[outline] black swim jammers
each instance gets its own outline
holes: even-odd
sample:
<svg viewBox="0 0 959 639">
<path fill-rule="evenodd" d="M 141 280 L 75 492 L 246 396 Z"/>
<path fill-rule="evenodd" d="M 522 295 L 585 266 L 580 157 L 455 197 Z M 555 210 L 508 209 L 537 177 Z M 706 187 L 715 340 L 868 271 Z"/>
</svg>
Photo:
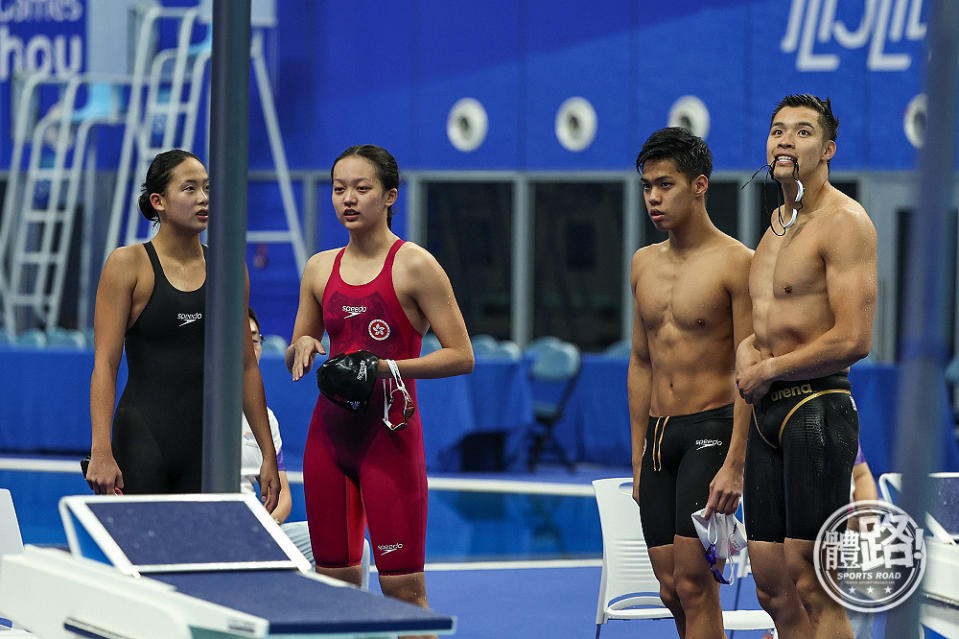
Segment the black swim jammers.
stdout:
<svg viewBox="0 0 959 639">
<path fill-rule="evenodd" d="M 786 538 L 814 540 L 823 522 L 836 510 L 849 502 L 851 473 L 857 451 L 859 426 L 857 410 L 851 394 L 847 374 L 842 373 L 807 381 L 780 381 L 773 384 L 766 395 L 755 405 L 749 431 L 744 482 L 744 512 L 747 535 L 750 540 L 780 542 Z"/>
<path fill-rule="evenodd" d="M 705 507 L 709 492 L 709 484 L 724 462 L 729 448 L 733 425 L 733 404 L 693 414 L 669 417 L 650 417 L 640 475 L 640 511 L 644 535 L 648 548 L 671 544 L 675 535 L 698 538 L 691 519 L 692 513 Z"/>
</svg>

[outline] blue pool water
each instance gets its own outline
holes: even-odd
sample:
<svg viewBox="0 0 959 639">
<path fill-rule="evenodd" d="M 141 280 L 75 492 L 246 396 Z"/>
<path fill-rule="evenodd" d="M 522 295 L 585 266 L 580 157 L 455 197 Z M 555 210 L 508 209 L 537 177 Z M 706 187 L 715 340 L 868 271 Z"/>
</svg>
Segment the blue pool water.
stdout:
<svg viewBox="0 0 959 639">
<path fill-rule="evenodd" d="M 439 490 L 431 490 L 430 497 L 426 555 L 429 562 L 452 562 L 456 561 L 597 558 L 602 556 L 602 542 L 595 500 L 590 496 L 574 496 Z M 61 524 L 58 508 L 60 496 L 75 494 L 91 494 L 80 473 L 0 470 L 0 487 L 11 489 L 24 543 L 47 545 L 66 545 L 66 537 Z M 292 484 L 294 508 L 288 521 L 304 519 L 302 484 Z"/>
</svg>

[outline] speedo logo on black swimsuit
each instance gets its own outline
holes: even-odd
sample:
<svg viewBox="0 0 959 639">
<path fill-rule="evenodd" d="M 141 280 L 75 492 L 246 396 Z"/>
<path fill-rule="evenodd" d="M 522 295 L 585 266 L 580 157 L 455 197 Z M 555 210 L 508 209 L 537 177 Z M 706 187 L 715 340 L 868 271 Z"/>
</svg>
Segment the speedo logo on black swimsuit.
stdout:
<svg viewBox="0 0 959 639">
<path fill-rule="evenodd" d="M 395 543 L 397 544 L 379 545 L 378 544 L 377 549 L 382 553 L 380 554 L 385 555 L 395 551 L 403 548 L 405 546 L 401 543 Z"/>
<path fill-rule="evenodd" d="M 722 440 L 714 439 L 699 439 L 695 441 L 696 450 L 701 450 L 710 447 L 718 446 L 722 446 L 724 442 Z"/>
<path fill-rule="evenodd" d="M 814 393 L 810 383 L 806 383 L 804 384 L 795 386 L 787 387 L 773 391 L 770 395 L 770 400 L 773 401 Z"/>
<path fill-rule="evenodd" d="M 367 306 L 351 306 L 345 305 L 341 307 L 343 312 L 347 313 L 344 319 L 347 319 L 358 315 L 367 311 Z"/>
<path fill-rule="evenodd" d="M 180 322 L 179 327 L 182 327 L 202 319 L 204 313 L 201 312 L 197 313 L 177 313 L 177 320 Z"/>
</svg>

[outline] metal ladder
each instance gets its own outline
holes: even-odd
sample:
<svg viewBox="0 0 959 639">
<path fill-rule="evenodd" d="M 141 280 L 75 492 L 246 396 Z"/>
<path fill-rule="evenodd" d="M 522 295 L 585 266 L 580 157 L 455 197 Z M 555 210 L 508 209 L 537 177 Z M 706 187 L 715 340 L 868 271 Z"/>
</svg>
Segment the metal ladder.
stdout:
<svg viewBox="0 0 959 639">
<path fill-rule="evenodd" d="M 1 321 L 6 332 L 12 337 L 21 329 L 43 325 L 48 328 L 55 326 L 60 312 L 65 277 L 83 172 L 85 154 L 92 127 L 104 123 L 116 123 L 115 77 L 86 74 L 65 78 L 54 78 L 40 74 L 28 74 L 17 79 L 19 87 L 10 174 L 0 226 L 0 300 L 3 310 Z M 57 90 L 59 99 L 37 120 L 43 88 L 49 86 Z M 76 108 L 78 94 L 84 86 L 87 94 L 86 104 L 81 109 Z M 29 147 L 29 154 L 24 167 L 24 157 Z"/>
<path fill-rule="evenodd" d="M 138 179 L 144 174 L 155 155 L 170 148 L 179 147 L 188 149 L 192 147 L 192 130 L 188 140 L 185 134 L 177 139 L 176 134 L 181 115 L 189 115 L 192 107 L 194 122 L 198 103 L 198 87 L 193 76 L 187 87 L 186 75 L 192 32 L 198 13 L 197 9 L 166 9 L 156 6 L 150 6 L 139 10 L 137 46 L 131 83 L 130 97 L 120 155 L 103 260 L 119 245 L 121 227 L 126 216 L 124 245 L 149 240 L 150 232 L 142 232 L 145 222 L 141 223 L 136 204 L 139 194 Z M 177 47 L 160 51 L 151 57 L 150 52 L 155 45 L 157 24 L 162 19 L 178 20 Z M 184 103 L 182 97 L 185 88 L 190 88 L 191 99 Z M 172 77 L 164 71 L 170 61 L 173 65 Z"/>
<path fill-rule="evenodd" d="M 208 37 L 198 44 L 191 44 L 190 36 L 199 15 L 198 9 L 164 10 L 154 7 L 145 12 L 141 25 L 132 83 L 131 98 L 103 260 L 118 246 L 121 226 L 125 226 L 124 245 L 150 239 L 136 206 L 139 190 L 138 177 L 144 175 L 155 154 L 171 148 L 194 149 L 196 128 L 201 94 L 207 88 L 203 82 L 206 66 L 210 59 L 212 38 Z M 251 60 L 283 204 L 285 229 L 248 231 L 247 241 L 251 243 L 290 243 L 299 272 L 304 268 L 307 256 L 277 115 L 264 57 L 262 29 L 272 24 L 254 25 L 251 41 Z M 160 17 L 178 17 L 181 21 L 176 49 L 163 50 L 153 57 L 148 77 L 146 67 L 153 25 Z M 142 108 L 141 103 L 142 86 L 146 86 L 146 97 Z M 166 74 L 165 69 L 172 61 L 173 75 Z M 178 127 L 182 116 L 184 126 Z"/>
<path fill-rule="evenodd" d="M 88 138 L 92 127 L 101 123 L 122 124 L 124 130 L 103 260 L 120 244 L 121 227 L 125 225 L 124 244 L 149 240 L 147 225 L 138 212 L 139 180 L 156 154 L 171 147 L 193 148 L 205 68 L 210 56 L 210 38 L 193 45 L 190 40 L 199 14 L 198 9 L 169 9 L 153 6 L 136 8 L 138 43 L 132 76 L 79 75 L 67 79 L 31 74 L 23 77 L 17 106 L 11 167 L 0 222 L 0 324 L 11 337 L 27 328 L 56 326 L 59 315 Z M 290 243 L 299 271 L 305 267 L 306 252 L 263 52 L 262 24 L 253 30 L 251 57 L 284 208 L 285 229 L 249 231 L 248 243 Z M 156 45 L 157 24 L 162 19 L 178 20 L 176 47 L 151 54 Z M 106 85 L 108 95 L 129 87 L 127 107 L 90 108 L 94 96 Z M 40 89 L 50 84 L 59 86 L 60 96 L 55 106 L 37 119 Z M 83 85 L 88 89 L 87 106 L 76 110 L 77 95 Z M 90 261 L 88 246 L 81 249 Z"/>
</svg>

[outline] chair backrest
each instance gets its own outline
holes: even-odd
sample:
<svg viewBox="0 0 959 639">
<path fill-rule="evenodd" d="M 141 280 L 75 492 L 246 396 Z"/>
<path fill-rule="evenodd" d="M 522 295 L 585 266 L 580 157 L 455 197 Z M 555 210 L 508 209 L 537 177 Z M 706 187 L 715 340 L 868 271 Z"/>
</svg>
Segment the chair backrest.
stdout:
<svg viewBox="0 0 959 639">
<path fill-rule="evenodd" d="M 561 381 L 572 380 L 578 375 L 581 364 L 581 356 L 578 348 L 573 344 L 563 342 L 545 345 L 534 355 L 529 375 L 535 379 L 547 381 Z"/>
<path fill-rule="evenodd" d="M 22 552 L 23 548 L 22 539 L 19 526 L 10 491 L 7 489 L 0 489 L 0 555 L 11 553 L 17 553 Z"/>
<path fill-rule="evenodd" d="M 38 329 L 30 329 L 18 335 L 16 339 L 16 345 L 23 347 L 27 347 L 42 348 L 46 346 L 47 338 L 45 333 Z"/>
<path fill-rule="evenodd" d="M 421 353 L 422 355 L 426 355 L 440 349 L 442 347 L 437 337 L 431 331 L 422 338 Z"/>
<path fill-rule="evenodd" d="M 615 342 L 603 350 L 603 355 L 612 358 L 627 358 L 631 355 L 632 343 L 630 339 L 622 339 Z"/>
<path fill-rule="evenodd" d="M 548 335 L 539 337 L 531 341 L 524 349 L 524 353 L 529 356 L 533 356 L 545 347 L 563 343 L 563 341 L 557 337 Z"/>
<path fill-rule="evenodd" d="M 73 349 L 81 350 L 87 348 L 86 338 L 85 334 L 81 331 L 74 329 L 67 329 L 56 327 L 47 331 L 46 336 L 46 346 L 51 347 Z"/>
<path fill-rule="evenodd" d="M 507 359 L 511 361 L 519 361 L 523 355 L 522 349 L 515 342 L 508 340 L 501 340 L 497 345 L 495 356 L 502 359 Z"/>
<path fill-rule="evenodd" d="M 272 334 L 270 335 L 263 336 L 261 343 L 263 352 L 266 353 L 281 353 L 285 354 L 288 346 L 285 338 L 279 335 Z"/>
<path fill-rule="evenodd" d="M 491 335 L 483 334 L 472 336 L 470 338 L 475 355 L 484 356 L 494 354 L 497 349 L 498 345 L 496 338 Z"/>
<path fill-rule="evenodd" d="M 533 357 L 529 372 L 533 397 L 533 406 L 535 415 L 552 419 L 561 416 L 574 387 L 581 368 L 581 356 L 578 348 L 571 343 L 559 342 L 560 343 L 545 344 Z"/>
<path fill-rule="evenodd" d="M 600 518 L 603 543 L 603 577 L 600 589 L 597 617 L 597 624 L 605 622 L 605 610 L 608 605 L 618 599 L 629 597 L 631 605 L 640 605 L 665 607 L 659 596 L 660 587 L 652 568 L 642 530 L 639 507 L 632 497 L 632 477 L 593 480 L 593 484 Z"/>
</svg>

